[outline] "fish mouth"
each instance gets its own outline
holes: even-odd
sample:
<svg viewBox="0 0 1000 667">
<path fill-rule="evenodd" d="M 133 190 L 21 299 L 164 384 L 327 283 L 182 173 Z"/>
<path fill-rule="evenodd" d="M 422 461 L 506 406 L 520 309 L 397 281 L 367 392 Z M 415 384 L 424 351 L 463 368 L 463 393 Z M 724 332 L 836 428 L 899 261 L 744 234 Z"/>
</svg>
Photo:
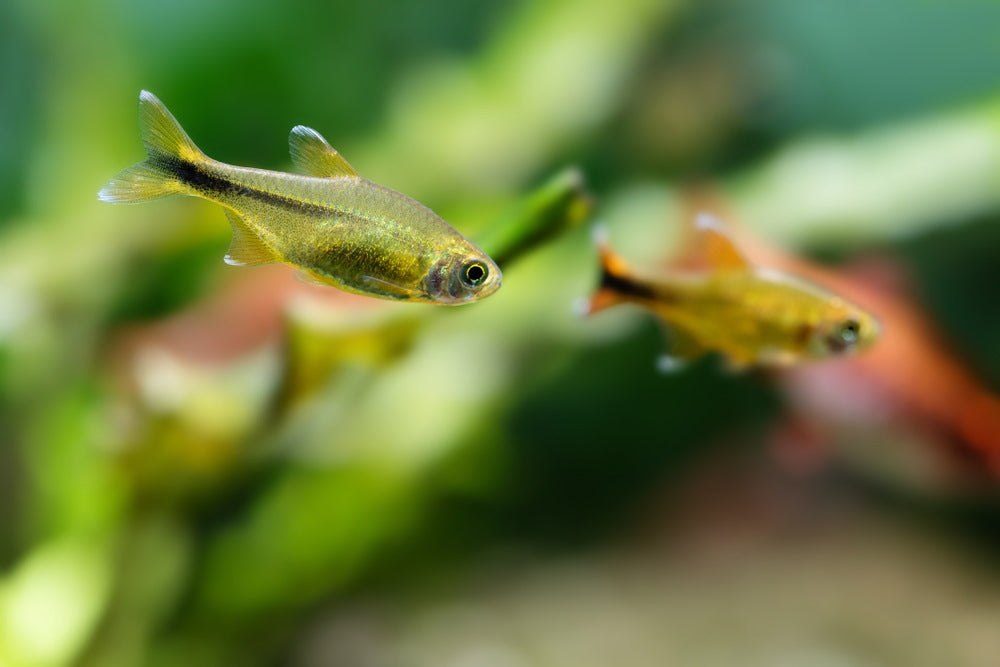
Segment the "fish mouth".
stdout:
<svg viewBox="0 0 1000 667">
<path fill-rule="evenodd" d="M 485 298 L 490 296 L 500 289 L 502 282 L 499 278 L 490 282 L 473 289 L 465 289 L 457 294 L 449 294 L 448 303 L 455 304 L 471 303 Z"/>
</svg>

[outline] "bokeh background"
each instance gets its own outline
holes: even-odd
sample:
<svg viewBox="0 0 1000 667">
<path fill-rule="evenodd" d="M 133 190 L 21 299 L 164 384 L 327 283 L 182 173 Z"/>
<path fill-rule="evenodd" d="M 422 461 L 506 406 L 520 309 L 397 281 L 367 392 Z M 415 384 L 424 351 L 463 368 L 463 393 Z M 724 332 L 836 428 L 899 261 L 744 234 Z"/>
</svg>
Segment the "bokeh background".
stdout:
<svg viewBox="0 0 1000 667">
<path fill-rule="evenodd" d="M 412 2 L 5 0 L 0 15 L 0 666 L 230 665 L 504 667 L 703 665 L 1000 665 L 1000 402 L 1000 3 L 987 0 L 576 0 Z M 551 225 L 547 240 L 532 236 L 504 261 L 505 288 L 481 303 L 454 309 L 377 302 L 297 283 L 289 267 L 233 268 L 222 263 L 230 232 L 220 208 L 190 197 L 122 207 L 98 203 L 95 192 L 118 170 L 142 158 L 135 108 L 140 88 L 155 91 L 209 156 L 244 166 L 289 169 L 285 132 L 300 123 L 318 128 L 364 176 L 420 199 L 484 246 L 513 228 Z M 622 255 L 649 271 L 663 269 L 679 251 L 692 205 L 713 207 L 739 231 L 752 257 L 814 277 L 870 306 L 886 326 L 884 341 L 867 355 L 786 371 L 731 374 L 712 356 L 668 376 L 655 370 L 664 342 L 650 315 L 626 306 L 581 319 L 572 305 L 594 287 L 597 263 L 587 229 L 600 219 Z"/>
</svg>

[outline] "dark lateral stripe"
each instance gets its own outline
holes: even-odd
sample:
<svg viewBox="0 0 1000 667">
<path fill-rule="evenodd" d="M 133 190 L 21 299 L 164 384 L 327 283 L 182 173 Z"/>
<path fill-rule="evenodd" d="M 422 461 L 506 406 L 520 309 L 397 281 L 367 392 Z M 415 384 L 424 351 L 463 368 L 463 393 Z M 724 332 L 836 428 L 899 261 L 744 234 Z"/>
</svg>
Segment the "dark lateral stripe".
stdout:
<svg viewBox="0 0 1000 667">
<path fill-rule="evenodd" d="M 602 276 L 601 287 L 618 293 L 618 294 L 647 299 L 656 299 L 662 296 L 654 288 L 649 285 L 642 283 L 623 277 L 609 273 L 605 271 Z"/>
<path fill-rule="evenodd" d="M 181 182 L 194 188 L 208 193 L 247 197 L 278 207 L 309 215 L 328 215 L 337 211 L 328 207 L 298 200 L 294 198 L 250 187 L 210 172 L 199 165 L 171 156 L 151 155 L 149 160 L 171 174 Z"/>
</svg>

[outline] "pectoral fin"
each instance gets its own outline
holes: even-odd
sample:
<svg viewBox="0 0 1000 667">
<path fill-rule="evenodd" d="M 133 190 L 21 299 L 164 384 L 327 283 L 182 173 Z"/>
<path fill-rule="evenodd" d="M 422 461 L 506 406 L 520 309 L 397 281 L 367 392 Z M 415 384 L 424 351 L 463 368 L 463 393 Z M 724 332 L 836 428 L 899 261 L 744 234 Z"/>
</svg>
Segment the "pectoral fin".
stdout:
<svg viewBox="0 0 1000 667">
<path fill-rule="evenodd" d="M 310 176 L 329 178 L 358 177 L 358 173 L 351 166 L 317 131 L 301 125 L 292 128 L 289 138 L 290 152 L 294 166 L 303 174 Z"/>
<path fill-rule="evenodd" d="M 416 290 L 372 276 L 364 275 L 362 279 L 369 284 L 372 292 L 387 298 L 403 300 L 411 300 L 424 297 L 422 293 Z"/>
<path fill-rule="evenodd" d="M 226 214 L 232 227 L 233 237 L 228 251 L 223 260 L 228 264 L 238 266 L 254 266 L 268 264 L 282 261 L 280 256 L 273 250 L 265 245 L 261 240 L 238 214 L 230 209 L 226 209 Z"/>
</svg>

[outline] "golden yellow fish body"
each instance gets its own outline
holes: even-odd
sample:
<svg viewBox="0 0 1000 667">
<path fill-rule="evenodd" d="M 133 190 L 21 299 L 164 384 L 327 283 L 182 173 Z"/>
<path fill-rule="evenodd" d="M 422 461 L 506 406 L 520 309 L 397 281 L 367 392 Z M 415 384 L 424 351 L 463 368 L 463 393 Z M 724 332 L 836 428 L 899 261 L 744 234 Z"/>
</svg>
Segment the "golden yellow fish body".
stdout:
<svg viewBox="0 0 1000 667">
<path fill-rule="evenodd" d="M 112 202 L 132 202 L 179 194 L 198 196 L 224 205 L 233 228 L 233 241 L 225 261 L 239 266 L 283 262 L 300 267 L 306 280 L 374 297 L 410 301 L 455 304 L 478 300 L 495 292 L 501 285 L 501 272 L 493 261 L 431 210 L 407 196 L 364 179 L 315 131 L 299 125 L 291 131 L 290 144 L 293 160 L 303 175 L 234 166 L 211 160 L 198 150 L 160 101 L 145 90 L 140 97 L 140 125 L 148 154 L 147 160 L 123 171 L 100 191 L 99 199 Z"/>
<path fill-rule="evenodd" d="M 686 361 L 711 350 L 723 354 L 734 367 L 753 365 L 783 365 L 853 353 L 870 346 L 879 336 L 879 326 L 875 318 L 860 307 L 828 291 L 784 273 L 750 265 L 742 258 L 720 226 L 707 223 L 700 226 L 702 233 L 710 236 L 710 244 L 714 246 L 717 263 L 712 271 L 695 275 L 667 275 L 653 278 L 633 275 L 607 246 L 602 246 L 602 282 L 590 305 L 590 313 L 621 302 L 637 303 L 652 311 L 666 324 L 670 341 L 670 357 Z"/>
<path fill-rule="evenodd" d="M 866 347 L 877 337 L 878 327 L 873 318 L 859 308 L 815 286 L 799 282 L 786 275 L 757 270 L 740 274 L 729 272 L 694 281 L 676 280 L 663 282 L 661 289 L 672 291 L 673 299 L 649 301 L 645 304 L 671 326 L 675 340 L 687 335 L 703 349 L 721 352 L 737 366 L 753 364 L 784 365 L 807 359 L 824 358 Z"/>
</svg>

